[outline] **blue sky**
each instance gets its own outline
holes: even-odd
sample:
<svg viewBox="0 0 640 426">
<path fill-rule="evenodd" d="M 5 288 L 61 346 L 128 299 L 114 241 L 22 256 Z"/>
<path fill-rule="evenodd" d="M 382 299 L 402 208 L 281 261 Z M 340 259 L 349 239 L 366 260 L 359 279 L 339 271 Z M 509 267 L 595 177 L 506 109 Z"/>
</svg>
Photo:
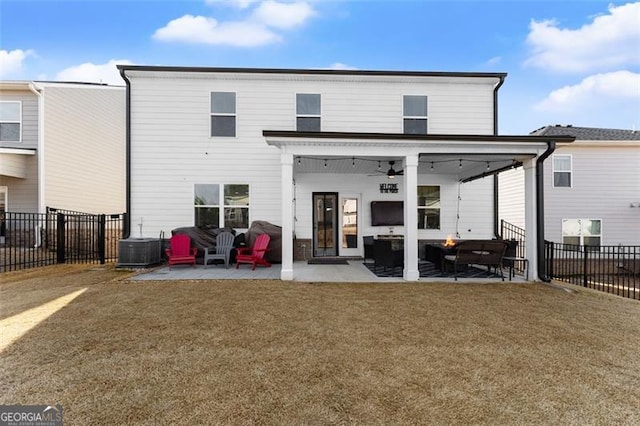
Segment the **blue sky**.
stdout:
<svg viewBox="0 0 640 426">
<path fill-rule="evenodd" d="M 122 85 L 115 63 L 193 66 L 302 68 L 348 68 L 368 70 L 475 71 L 505 72 L 509 74 L 500 95 L 500 134 L 525 134 L 547 124 L 572 124 L 576 126 L 640 129 L 640 2 L 591 1 L 497 1 L 420 1 L 318 0 L 296 1 L 274 0 L 213 0 L 64 1 L 0 0 L 0 79 L 31 80 L 100 81 Z"/>
</svg>

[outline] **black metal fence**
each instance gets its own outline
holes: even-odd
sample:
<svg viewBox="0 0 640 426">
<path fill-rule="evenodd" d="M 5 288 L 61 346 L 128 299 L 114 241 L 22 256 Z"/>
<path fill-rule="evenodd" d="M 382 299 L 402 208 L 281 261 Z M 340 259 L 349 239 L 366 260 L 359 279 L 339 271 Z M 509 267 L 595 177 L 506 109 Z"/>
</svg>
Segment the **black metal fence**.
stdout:
<svg viewBox="0 0 640 426">
<path fill-rule="evenodd" d="M 512 241 L 516 241 L 515 248 L 515 254 L 511 254 L 511 256 L 519 258 L 525 258 L 525 230 L 504 220 L 501 220 L 500 233 L 501 240 Z M 525 266 L 524 262 L 513 262 L 513 268 L 523 274 Z"/>
<path fill-rule="evenodd" d="M 545 241 L 545 266 L 548 276 L 557 280 L 614 294 L 633 299 L 640 300 L 640 246 L 588 246 L 556 243 Z"/>
<path fill-rule="evenodd" d="M 90 214 L 47 207 L 46 213 L 23 213 L 5 212 L 1 219 L 2 233 L 0 237 L 0 272 L 30 268 L 60 263 L 102 263 L 117 259 L 118 242 L 123 236 L 125 214 Z"/>
</svg>

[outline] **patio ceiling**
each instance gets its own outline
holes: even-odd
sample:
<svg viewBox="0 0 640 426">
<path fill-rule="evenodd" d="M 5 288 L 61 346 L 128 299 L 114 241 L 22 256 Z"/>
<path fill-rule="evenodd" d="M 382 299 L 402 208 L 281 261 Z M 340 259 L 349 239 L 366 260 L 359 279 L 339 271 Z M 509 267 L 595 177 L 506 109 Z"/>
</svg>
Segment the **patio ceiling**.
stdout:
<svg viewBox="0 0 640 426">
<path fill-rule="evenodd" d="M 527 159 L 536 157 L 532 154 L 467 154 L 463 155 L 449 154 L 420 154 L 418 174 L 442 174 L 454 176 L 463 179 L 518 164 Z M 357 174 L 385 177 L 390 167 L 389 162 L 394 161 L 394 170 L 399 171 L 403 169 L 403 158 L 392 156 L 377 157 L 371 156 L 354 156 L 348 157 L 342 156 L 303 155 L 294 157 L 294 170 L 298 173 Z"/>
<path fill-rule="evenodd" d="M 454 176 L 462 180 L 484 175 L 507 168 L 542 154 L 555 142 L 566 143 L 572 142 L 575 138 L 568 136 L 545 137 L 528 135 L 508 135 L 440 134 L 417 135 L 381 133 L 270 131 L 266 129 L 263 134 L 268 145 L 277 147 L 294 158 L 294 171 L 298 173 L 329 173 L 334 174 L 349 173 L 384 176 L 389 168 L 389 161 L 394 161 L 394 170 L 399 171 L 403 169 L 403 161 L 406 156 L 419 156 L 418 174 L 445 174 Z"/>
</svg>

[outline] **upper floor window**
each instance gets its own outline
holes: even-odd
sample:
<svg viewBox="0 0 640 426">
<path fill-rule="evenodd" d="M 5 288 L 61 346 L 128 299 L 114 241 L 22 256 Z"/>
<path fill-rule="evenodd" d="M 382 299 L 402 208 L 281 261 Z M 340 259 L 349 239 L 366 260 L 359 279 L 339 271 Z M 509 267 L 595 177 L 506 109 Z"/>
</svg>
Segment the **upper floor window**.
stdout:
<svg viewBox="0 0 640 426">
<path fill-rule="evenodd" d="M 598 250 L 601 243 L 602 231 L 602 224 L 600 219 L 562 219 L 562 234 L 563 244 L 579 246 L 579 245 L 588 246 L 590 250 Z"/>
<path fill-rule="evenodd" d="M 0 142 L 21 142 L 21 102 L 17 101 L 0 101 Z"/>
<path fill-rule="evenodd" d="M 232 92 L 211 92 L 211 136 L 218 137 L 236 137 L 236 94 Z"/>
<path fill-rule="evenodd" d="M 553 187 L 572 187 L 572 155 L 553 155 Z"/>
<path fill-rule="evenodd" d="M 216 228 L 224 227 L 239 228 L 249 228 L 249 185 L 245 184 L 196 184 L 194 188 L 194 220 L 195 226 L 202 227 L 210 226 Z"/>
<path fill-rule="evenodd" d="M 411 95 L 405 95 L 403 98 L 403 132 L 406 134 L 427 134 L 427 123 L 428 119 L 427 96 Z"/>
<path fill-rule="evenodd" d="M 321 94 L 296 94 L 296 127 L 297 131 L 305 132 L 306 131 L 321 131 Z"/>
<path fill-rule="evenodd" d="M 423 185 L 417 187 L 418 205 L 418 229 L 440 229 L 440 186 L 421 186 Z"/>
</svg>

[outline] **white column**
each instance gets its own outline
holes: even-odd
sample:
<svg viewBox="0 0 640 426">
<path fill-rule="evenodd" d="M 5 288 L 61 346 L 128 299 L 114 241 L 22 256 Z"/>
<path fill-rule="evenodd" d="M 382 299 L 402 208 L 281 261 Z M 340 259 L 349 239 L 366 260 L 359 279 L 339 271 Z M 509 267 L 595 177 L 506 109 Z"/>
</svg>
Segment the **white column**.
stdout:
<svg viewBox="0 0 640 426">
<path fill-rule="evenodd" d="M 529 280 L 538 281 L 537 268 L 537 221 L 536 182 L 536 158 L 523 161 L 524 177 L 524 186 L 525 192 L 524 196 L 525 202 L 525 255 L 528 260 L 529 272 Z"/>
<path fill-rule="evenodd" d="M 418 261 L 417 202 L 417 177 L 418 155 L 413 155 L 405 156 L 404 167 L 404 228 L 405 232 L 404 239 L 404 270 L 403 274 L 406 281 L 418 281 L 419 277 Z"/>
<path fill-rule="evenodd" d="M 281 275 L 281 280 L 289 281 L 293 280 L 293 155 L 286 153 L 281 153 L 281 190 L 282 196 L 281 200 L 282 222 L 282 252 Z"/>
</svg>

